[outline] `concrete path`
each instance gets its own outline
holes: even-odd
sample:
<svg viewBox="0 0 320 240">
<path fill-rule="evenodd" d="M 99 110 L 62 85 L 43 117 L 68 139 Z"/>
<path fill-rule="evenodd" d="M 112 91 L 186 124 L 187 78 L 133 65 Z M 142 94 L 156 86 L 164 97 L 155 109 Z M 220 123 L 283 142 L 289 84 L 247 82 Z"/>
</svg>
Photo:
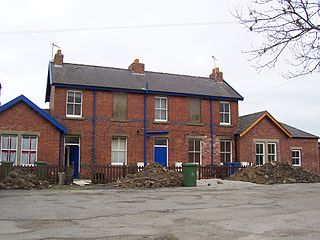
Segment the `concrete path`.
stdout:
<svg viewBox="0 0 320 240">
<path fill-rule="evenodd" d="M 4 191 L 0 191 L 0 239 L 108 239 L 112 240 L 135 239 L 171 240 L 180 239 L 188 240 L 209 239 L 244 239 L 249 240 L 272 239 L 290 240 L 313 239 L 320 240 L 320 184 L 307 184 L 275 185 L 271 186 L 225 181 L 221 184 L 217 184 L 217 180 L 201 181 L 198 187 L 150 190 L 80 190 Z"/>
</svg>

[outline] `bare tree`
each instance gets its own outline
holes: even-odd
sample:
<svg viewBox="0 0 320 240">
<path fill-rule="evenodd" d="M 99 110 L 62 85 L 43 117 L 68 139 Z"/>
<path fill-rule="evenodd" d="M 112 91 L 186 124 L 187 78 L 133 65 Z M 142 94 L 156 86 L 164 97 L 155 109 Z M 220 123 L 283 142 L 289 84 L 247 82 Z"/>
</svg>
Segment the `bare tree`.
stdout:
<svg viewBox="0 0 320 240">
<path fill-rule="evenodd" d="M 247 52 L 252 55 L 251 60 L 256 60 L 258 70 L 274 67 L 280 58 L 285 59 L 290 66 L 284 77 L 291 78 L 316 72 L 320 69 L 320 0 L 255 0 L 244 15 L 241 11 L 237 10 L 235 15 L 239 21 L 251 31 L 261 34 L 264 40 L 263 43 Z"/>
</svg>

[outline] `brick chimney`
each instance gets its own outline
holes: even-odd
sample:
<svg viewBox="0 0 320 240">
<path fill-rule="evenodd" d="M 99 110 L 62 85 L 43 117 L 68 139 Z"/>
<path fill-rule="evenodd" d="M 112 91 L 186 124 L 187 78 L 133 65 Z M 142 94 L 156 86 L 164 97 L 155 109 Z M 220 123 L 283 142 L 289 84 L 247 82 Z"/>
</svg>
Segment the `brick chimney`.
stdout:
<svg viewBox="0 0 320 240">
<path fill-rule="evenodd" d="M 55 55 L 54 58 L 54 64 L 57 65 L 63 65 L 63 59 L 64 55 L 62 54 L 60 48 Z"/>
<path fill-rule="evenodd" d="M 216 67 L 212 69 L 212 72 L 209 76 L 210 78 L 218 82 L 223 82 L 223 72 L 220 72 L 218 67 Z"/>
<path fill-rule="evenodd" d="M 144 74 L 144 69 L 145 65 L 144 64 L 139 62 L 139 59 L 135 59 L 133 63 L 127 68 L 133 72 L 131 73 Z"/>
</svg>

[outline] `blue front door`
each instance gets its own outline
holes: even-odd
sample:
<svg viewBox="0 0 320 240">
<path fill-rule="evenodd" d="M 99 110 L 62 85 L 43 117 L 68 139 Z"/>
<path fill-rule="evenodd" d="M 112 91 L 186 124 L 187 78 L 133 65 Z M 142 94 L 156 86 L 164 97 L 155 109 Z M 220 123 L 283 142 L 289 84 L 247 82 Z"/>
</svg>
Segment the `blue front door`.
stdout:
<svg viewBox="0 0 320 240">
<path fill-rule="evenodd" d="M 155 139 L 154 152 L 154 162 L 157 163 L 161 164 L 163 167 L 167 167 L 167 160 L 168 152 L 167 139 L 163 138 L 158 138 L 160 139 Z"/>
<path fill-rule="evenodd" d="M 75 145 L 70 145 L 70 165 L 73 165 L 74 167 L 74 178 L 79 178 L 79 146 Z"/>
</svg>

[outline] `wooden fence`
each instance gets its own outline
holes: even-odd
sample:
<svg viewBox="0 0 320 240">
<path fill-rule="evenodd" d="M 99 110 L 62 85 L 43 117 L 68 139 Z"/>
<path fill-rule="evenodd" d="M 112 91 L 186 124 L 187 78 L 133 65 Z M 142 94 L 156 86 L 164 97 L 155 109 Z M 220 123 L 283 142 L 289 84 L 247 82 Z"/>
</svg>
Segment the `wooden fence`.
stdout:
<svg viewBox="0 0 320 240">
<path fill-rule="evenodd" d="M 2 181 L 8 176 L 10 172 L 14 170 L 18 170 L 22 171 L 27 174 L 32 174 L 36 175 L 39 179 L 44 181 L 45 180 L 49 182 L 51 184 L 57 184 L 59 180 L 58 173 L 59 172 L 65 172 L 66 174 L 66 182 L 68 183 L 72 183 L 72 181 L 73 169 L 69 167 L 61 167 L 53 165 L 42 166 L 20 166 L 4 165 L 0 165 L 0 181 Z"/>
<path fill-rule="evenodd" d="M 59 180 L 58 172 L 66 172 L 66 183 L 72 183 L 73 167 L 62 167 L 50 165 L 46 166 L 16 166 L 0 165 L 0 181 L 3 181 L 8 174 L 13 170 L 19 169 L 27 173 L 33 174 L 37 175 L 39 179 L 48 181 L 51 184 L 57 184 Z M 82 167 L 82 171 L 88 172 L 91 179 L 92 183 L 99 184 L 104 184 L 119 180 L 120 179 L 125 177 L 129 174 L 134 174 L 144 169 L 144 167 L 133 165 L 105 165 L 101 166 L 97 166 L 93 167 L 89 166 L 85 167 Z M 200 164 L 197 168 L 197 179 L 206 179 L 217 178 L 224 179 L 231 175 L 235 172 L 244 168 L 243 166 L 227 165 L 229 166 L 219 165 L 212 165 L 200 166 Z M 182 167 L 171 166 L 166 169 L 176 171 L 182 173 Z"/>
<path fill-rule="evenodd" d="M 91 174 L 92 178 L 91 179 L 92 183 L 99 184 L 103 184 L 113 182 L 125 177 L 129 174 L 134 174 L 144 169 L 144 167 L 133 165 L 128 166 L 126 165 L 109 165 L 105 166 L 97 166 L 91 170 Z M 242 166 L 228 165 L 229 166 L 220 165 L 207 165 L 205 166 L 197 166 L 197 177 L 200 181 L 200 179 L 206 179 L 217 178 L 224 179 L 241 169 L 246 168 Z M 166 169 L 176 171 L 182 173 L 182 167 L 171 166 Z"/>
</svg>

